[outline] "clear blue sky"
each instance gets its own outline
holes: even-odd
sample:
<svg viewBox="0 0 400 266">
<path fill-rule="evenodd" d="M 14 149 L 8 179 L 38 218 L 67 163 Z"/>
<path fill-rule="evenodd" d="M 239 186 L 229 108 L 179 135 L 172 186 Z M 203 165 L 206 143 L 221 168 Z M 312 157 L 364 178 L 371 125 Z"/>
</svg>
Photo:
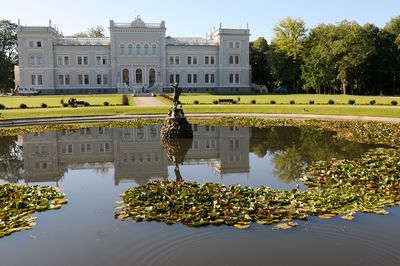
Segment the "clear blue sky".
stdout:
<svg viewBox="0 0 400 266">
<path fill-rule="evenodd" d="M 288 16 L 297 17 L 304 20 L 308 28 L 312 27 L 321 23 L 334 23 L 344 20 L 353 20 L 362 24 L 370 22 L 382 27 L 393 17 L 400 15 L 400 0 L 259 0 L 236 1 L 232 0 L 142 0 L 99 0 L 95 1 L 73 0 L 0 0 L 0 19 L 8 19 L 16 23 L 19 17 L 22 25 L 47 25 L 50 18 L 65 35 L 71 35 L 77 32 L 84 31 L 90 26 L 101 25 L 105 27 L 108 35 L 109 20 L 112 19 L 116 22 L 131 22 L 138 13 L 145 22 L 155 22 L 166 21 L 167 35 L 179 37 L 185 36 L 192 37 L 202 37 L 214 27 L 218 27 L 219 23 L 228 28 L 245 28 L 248 22 L 252 34 L 251 39 L 255 39 L 260 36 L 266 37 L 269 41 L 273 35 L 273 27 L 282 19 Z"/>
</svg>

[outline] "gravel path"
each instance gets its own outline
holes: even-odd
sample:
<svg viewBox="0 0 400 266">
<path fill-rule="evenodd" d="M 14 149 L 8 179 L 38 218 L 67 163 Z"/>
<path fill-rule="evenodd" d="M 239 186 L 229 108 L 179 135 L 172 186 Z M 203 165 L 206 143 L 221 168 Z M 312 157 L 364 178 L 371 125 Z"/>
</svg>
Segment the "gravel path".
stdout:
<svg viewBox="0 0 400 266">
<path fill-rule="evenodd" d="M 133 98 L 137 106 L 141 107 L 142 106 L 165 106 L 165 103 L 164 103 L 160 101 L 154 97 L 135 97 Z"/>
</svg>

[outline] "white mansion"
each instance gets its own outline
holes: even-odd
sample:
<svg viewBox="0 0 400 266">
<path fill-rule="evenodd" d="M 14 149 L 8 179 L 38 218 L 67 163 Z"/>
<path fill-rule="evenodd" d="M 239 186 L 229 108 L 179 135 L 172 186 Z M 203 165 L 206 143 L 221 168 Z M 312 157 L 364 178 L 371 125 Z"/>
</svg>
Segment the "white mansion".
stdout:
<svg viewBox="0 0 400 266">
<path fill-rule="evenodd" d="M 227 29 L 220 27 L 205 38 L 177 38 L 166 36 L 165 22 L 157 23 L 144 23 L 138 16 L 132 23 L 116 23 L 110 20 L 110 38 L 83 38 L 65 37 L 61 34 L 49 22 L 49 26 L 18 26 L 17 34 L 18 38 L 19 65 L 16 69 L 16 84 L 21 88 L 32 88 L 43 94 L 107 93 L 124 93 L 142 91 L 157 92 L 169 87 L 171 83 L 179 82 L 184 92 L 248 92 L 250 88 L 249 41 L 249 29 Z"/>
</svg>

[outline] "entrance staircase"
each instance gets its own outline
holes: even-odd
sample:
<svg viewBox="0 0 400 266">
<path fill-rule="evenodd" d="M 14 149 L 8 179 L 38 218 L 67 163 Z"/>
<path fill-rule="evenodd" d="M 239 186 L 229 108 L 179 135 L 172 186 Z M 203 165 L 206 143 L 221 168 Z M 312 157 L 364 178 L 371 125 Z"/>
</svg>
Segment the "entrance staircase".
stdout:
<svg viewBox="0 0 400 266">
<path fill-rule="evenodd" d="M 117 85 L 118 93 L 128 94 L 132 94 L 132 96 L 137 97 L 152 97 L 157 94 L 162 93 L 162 85 L 160 84 L 155 84 L 147 86 L 131 86 L 125 83 L 118 83 Z"/>
</svg>

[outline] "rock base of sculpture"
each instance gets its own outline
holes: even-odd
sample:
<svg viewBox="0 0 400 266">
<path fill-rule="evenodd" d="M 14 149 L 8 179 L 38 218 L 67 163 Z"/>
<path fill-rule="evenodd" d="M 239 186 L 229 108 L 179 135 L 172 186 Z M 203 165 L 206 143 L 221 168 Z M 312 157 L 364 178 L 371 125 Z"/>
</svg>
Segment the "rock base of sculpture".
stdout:
<svg viewBox="0 0 400 266">
<path fill-rule="evenodd" d="M 193 138 L 193 132 L 192 127 L 185 117 L 182 108 L 172 107 L 169 113 L 169 116 L 165 119 L 160 135 L 161 135 L 161 139 L 172 139 L 189 138 Z"/>
</svg>

